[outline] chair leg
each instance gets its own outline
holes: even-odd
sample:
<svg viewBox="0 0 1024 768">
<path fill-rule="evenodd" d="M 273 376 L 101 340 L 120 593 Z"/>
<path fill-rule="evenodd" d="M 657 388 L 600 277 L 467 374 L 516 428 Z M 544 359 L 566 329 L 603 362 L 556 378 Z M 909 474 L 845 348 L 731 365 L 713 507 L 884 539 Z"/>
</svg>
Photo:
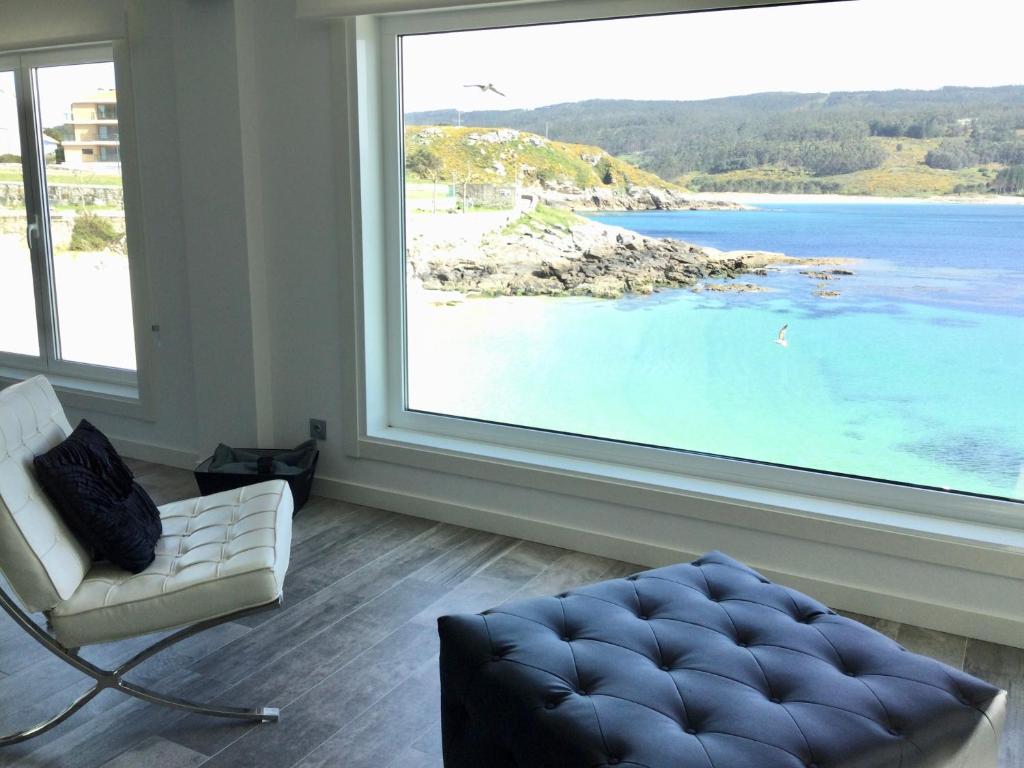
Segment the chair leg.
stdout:
<svg viewBox="0 0 1024 768">
<path fill-rule="evenodd" d="M 102 690 L 102 686 L 97 686 L 85 692 L 68 707 L 60 713 L 50 719 L 22 731 L 6 736 L 0 737 L 0 747 L 16 744 L 43 734 L 59 725 L 90 701 Z"/>
<path fill-rule="evenodd" d="M 63 661 L 94 680 L 95 686 L 81 695 L 66 709 L 51 719 L 14 734 L 0 737 L 0 747 L 18 743 L 40 735 L 54 728 L 83 707 L 99 693 L 108 688 L 147 702 L 199 714 L 260 723 L 271 723 L 279 721 L 279 710 L 274 708 L 246 709 L 197 703 L 158 693 L 123 679 L 123 675 L 157 653 L 208 628 L 264 610 L 279 607 L 280 599 L 269 604 L 248 609 L 186 627 L 160 640 L 137 654 L 114 670 L 101 669 L 78 655 L 78 650 L 65 647 L 40 627 L 4 590 L 0 587 L 0 605 L 30 636 Z"/>
</svg>

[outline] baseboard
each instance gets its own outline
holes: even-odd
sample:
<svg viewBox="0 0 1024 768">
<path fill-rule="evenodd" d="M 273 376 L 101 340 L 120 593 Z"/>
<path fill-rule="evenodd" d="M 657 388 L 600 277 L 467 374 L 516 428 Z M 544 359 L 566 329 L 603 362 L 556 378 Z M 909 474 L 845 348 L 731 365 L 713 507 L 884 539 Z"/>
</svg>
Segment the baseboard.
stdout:
<svg viewBox="0 0 1024 768">
<path fill-rule="evenodd" d="M 191 470 L 196 466 L 198 459 L 195 454 L 177 449 L 113 437 L 111 437 L 111 442 L 119 453 L 129 458 L 161 464 L 177 468 Z"/>
<path fill-rule="evenodd" d="M 693 560 L 703 553 L 589 531 L 493 510 L 450 503 L 446 501 L 359 483 L 328 478 L 316 478 L 314 489 L 316 494 L 349 502 L 476 529 L 652 567 Z M 835 608 L 1015 647 L 1024 647 L 1024 621 L 1011 617 L 980 613 L 967 607 L 926 602 L 903 595 L 837 583 L 826 577 L 750 562 L 756 568 L 773 580 L 807 593 Z"/>
</svg>

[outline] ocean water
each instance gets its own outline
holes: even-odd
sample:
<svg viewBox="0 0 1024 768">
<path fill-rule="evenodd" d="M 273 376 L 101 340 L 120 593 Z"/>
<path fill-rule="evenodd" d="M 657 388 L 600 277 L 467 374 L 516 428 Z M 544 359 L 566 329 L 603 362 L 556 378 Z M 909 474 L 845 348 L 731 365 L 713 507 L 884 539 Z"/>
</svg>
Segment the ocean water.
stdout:
<svg viewBox="0 0 1024 768">
<path fill-rule="evenodd" d="M 854 274 L 826 283 L 842 295 L 829 299 L 814 295 L 819 282 L 792 268 L 749 279 L 772 290 L 756 294 L 719 294 L 674 290 L 618 300 L 575 298 L 506 298 L 470 300 L 451 308 L 411 303 L 409 329 L 409 406 L 414 409 L 981 494 L 1024 500 L 1024 205 L 870 204 L 774 204 L 754 211 L 656 212 L 603 215 L 595 219 L 653 236 L 672 237 L 716 248 L 782 251 L 790 256 L 851 258 Z M 773 342 L 782 324 L 789 324 L 787 348 Z"/>
</svg>

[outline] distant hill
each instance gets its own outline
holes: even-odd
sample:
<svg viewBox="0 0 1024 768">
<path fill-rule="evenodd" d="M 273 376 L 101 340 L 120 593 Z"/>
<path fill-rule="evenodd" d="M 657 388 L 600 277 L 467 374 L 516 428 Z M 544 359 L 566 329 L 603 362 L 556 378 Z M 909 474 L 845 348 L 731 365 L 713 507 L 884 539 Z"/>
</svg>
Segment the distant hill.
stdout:
<svg viewBox="0 0 1024 768">
<path fill-rule="evenodd" d="M 714 191 L 838 192 L 885 195 L 1003 192 L 1024 193 L 1014 185 L 1021 174 L 1012 168 L 1024 165 L 1024 85 L 987 88 L 948 87 L 932 91 L 847 92 L 826 94 L 766 93 L 692 102 L 603 100 L 553 105 L 536 109 L 461 113 L 462 126 L 516 128 L 560 141 L 598 147 L 638 168 L 696 189 Z M 408 125 L 455 125 L 461 117 L 453 110 L 407 114 Z"/>
</svg>

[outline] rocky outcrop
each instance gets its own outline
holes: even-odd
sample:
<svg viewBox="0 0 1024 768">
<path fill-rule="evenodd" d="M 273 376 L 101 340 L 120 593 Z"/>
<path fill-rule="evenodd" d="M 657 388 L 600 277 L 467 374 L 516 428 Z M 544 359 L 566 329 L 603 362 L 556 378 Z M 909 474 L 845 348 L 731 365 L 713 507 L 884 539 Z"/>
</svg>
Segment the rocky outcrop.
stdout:
<svg viewBox="0 0 1024 768">
<path fill-rule="evenodd" d="M 699 199 L 689 196 L 678 190 L 648 186 L 637 186 L 579 189 L 568 184 L 529 190 L 540 203 L 559 208 L 586 211 L 599 211 L 710 210 L 744 210 L 748 207 L 733 202 Z"/>
<path fill-rule="evenodd" d="M 755 293 L 770 292 L 773 290 L 768 287 L 746 282 L 728 282 L 724 283 L 715 283 L 707 284 L 699 283 L 691 289 L 695 292 L 705 292 L 703 291 L 722 293 Z"/>
<path fill-rule="evenodd" d="M 408 262 L 410 273 L 427 290 L 456 291 L 469 296 L 499 296 L 530 295 L 617 298 L 629 293 L 648 294 L 660 288 L 691 288 L 696 290 L 757 292 L 767 289 L 754 283 L 725 283 L 748 273 L 765 274 L 768 265 L 838 263 L 834 261 L 792 259 L 782 254 L 758 251 L 723 252 L 671 239 L 648 238 L 632 231 L 583 220 L 565 227 L 539 225 L 536 220 L 527 217 L 501 232 L 485 235 L 482 240 L 428 245 L 415 240 L 409 245 Z"/>
</svg>

